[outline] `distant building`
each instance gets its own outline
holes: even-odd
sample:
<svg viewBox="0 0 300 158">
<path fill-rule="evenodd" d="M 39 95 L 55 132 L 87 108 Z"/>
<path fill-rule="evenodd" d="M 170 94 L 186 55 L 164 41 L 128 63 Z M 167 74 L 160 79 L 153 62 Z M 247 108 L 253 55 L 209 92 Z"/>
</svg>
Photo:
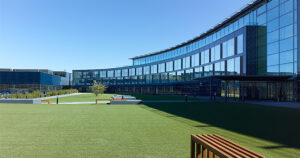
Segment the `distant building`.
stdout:
<svg viewBox="0 0 300 158">
<path fill-rule="evenodd" d="M 245 99 L 291 101 L 300 100 L 300 78 L 299 31 L 299 0 L 257 0 L 252 2 L 226 19 L 199 36 L 170 48 L 161 51 L 130 58 L 134 61 L 132 66 L 104 69 L 82 70 L 73 70 L 73 86 L 83 91 L 96 80 L 108 86 L 108 92 L 115 93 L 173 94 L 185 94 L 201 96 L 217 96 L 221 97 Z"/>
<path fill-rule="evenodd" d="M 20 92 L 20 93 L 29 91 L 30 92 L 36 90 L 44 91 L 48 91 L 57 90 L 65 88 L 71 88 L 72 80 L 72 76 L 70 73 L 63 71 L 53 71 L 45 69 L 0 69 L 0 92 L 10 92 L 14 93 L 16 92 Z"/>
</svg>

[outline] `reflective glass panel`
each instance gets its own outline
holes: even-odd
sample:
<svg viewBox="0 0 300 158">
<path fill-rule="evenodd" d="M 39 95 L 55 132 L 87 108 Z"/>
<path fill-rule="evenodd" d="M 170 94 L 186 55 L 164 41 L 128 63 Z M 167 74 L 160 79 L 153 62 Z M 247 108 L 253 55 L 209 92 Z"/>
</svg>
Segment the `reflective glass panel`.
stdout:
<svg viewBox="0 0 300 158">
<path fill-rule="evenodd" d="M 243 35 L 239 35 L 237 38 L 237 52 L 238 54 L 243 53 L 243 44 L 244 46 L 243 39 Z"/>
<path fill-rule="evenodd" d="M 216 45 L 218 46 L 215 46 L 215 60 L 217 60 L 215 61 L 220 60 L 220 54 L 221 50 L 220 49 L 220 45 Z"/>
<path fill-rule="evenodd" d="M 267 47 L 267 54 L 272 54 L 280 52 L 279 51 L 279 42 L 273 42 L 275 43 L 268 44 Z"/>
<path fill-rule="evenodd" d="M 283 27 L 289 25 L 293 23 L 293 12 L 289 13 L 280 17 L 280 27 Z"/>
<path fill-rule="evenodd" d="M 293 73 L 293 63 L 289 63 L 291 64 L 286 64 L 280 65 L 280 72 L 281 74 L 285 74 L 289 75 Z"/>
<path fill-rule="evenodd" d="M 283 40 L 280 41 L 280 50 L 281 52 L 293 49 L 293 37 Z"/>
<path fill-rule="evenodd" d="M 277 65 L 279 64 L 279 54 L 275 54 L 267 56 L 267 64 L 268 66 Z"/>
<path fill-rule="evenodd" d="M 235 38 L 231 39 L 230 39 L 227 44 L 229 44 L 227 46 L 228 50 L 227 48 L 228 52 L 227 50 L 228 56 L 228 57 L 233 56 L 235 51 L 234 50 L 235 46 L 234 43 L 235 45 L 234 39 Z"/>
<path fill-rule="evenodd" d="M 289 51 L 283 52 L 280 53 L 280 64 L 288 63 L 293 62 L 293 50 Z"/>
<path fill-rule="evenodd" d="M 283 28 L 280 29 L 280 39 L 285 39 L 289 37 L 293 36 L 293 25 L 288 25 L 290 26 L 287 26 Z"/>
<path fill-rule="evenodd" d="M 236 75 L 239 75 L 240 73 L 240 57 L 236 57 L 235 60 L 235 64 L 234 62 L 235 67 L 235 71 L 234 69 Z"/>
</svg>

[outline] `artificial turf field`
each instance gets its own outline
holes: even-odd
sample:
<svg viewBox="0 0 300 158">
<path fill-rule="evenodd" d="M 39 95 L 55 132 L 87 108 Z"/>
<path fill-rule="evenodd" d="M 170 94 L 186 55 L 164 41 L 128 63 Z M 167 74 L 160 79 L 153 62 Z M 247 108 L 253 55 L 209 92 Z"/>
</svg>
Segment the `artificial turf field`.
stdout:
<svg viewBox="0 0 300 158">
<path fill-rule="evenodd" d="M 202 103 L 146 103 L 146 105 L 125 105 L 83 104 L 77 105 L 51 104 L 33 105 L 11 104 L 0 104 L 0 157 L 7 158 L 13 157 L 32 158 L 38 157 L 45 158 L 70 157 L 74 158 L 81 157 L 123 157 L 127 158 L 154 157 L 164 158 L 171 157 L 185 158 L 189 157 L 190 145 L 190 134 L 206 134 L 210 133 L 217 134 L 257 152 L 267 157 L 283 158 L 288 157 L 299 157 L 300 153 L 300 110 L 292 109 L 269 107 L 248 104 L 226 103 Z M 84 98 L 84 94 L 79 96 Z M 79 99 L 76 101 L 85 100 L 89 100 Z M 85 97 L 91 97 L 89 94 Z"/>
</svg>

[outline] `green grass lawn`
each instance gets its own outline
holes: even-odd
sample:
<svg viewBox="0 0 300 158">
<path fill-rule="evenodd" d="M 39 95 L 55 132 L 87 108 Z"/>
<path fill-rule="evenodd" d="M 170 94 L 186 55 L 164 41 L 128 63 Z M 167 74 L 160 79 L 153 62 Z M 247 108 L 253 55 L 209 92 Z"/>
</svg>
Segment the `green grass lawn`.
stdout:
<svg viewBox="0 0 300 158">
<path fill-rule="evenodd" d="M 59 98 L 59 103 L 74 102 L 95 102 L 96 99 L 109 99 L 115 95 L 116 94 L 108 94 L 98 95 L 98 97 L 94 96 L 96 95 L 92 93 L 87 93 L 85 94 L 76 95 L 72 96 Z M 56 103 L 56 98 L 54 99 L 50 99 L 51 103 Z"/>
<path fill-rule="evenodd" d="M 49 104 L 35 105 L 9 104 L 0 104 L 0 157 L 7 158 L 15 157 L 26 158 L 33 158 L 38 157 L 49 158 L 70 157 L 74 158 L 81 157 L 121 157 L 130 158 L 153 157 L 176 157 L 180 158 L 184 157 L 188 158 L 190 149 L 190 134 L 218 134 L 226 138 L 268 157 L 276 158 L 297 157 L 300 155 L 299 138 L 300 129 L 299 131 L 300 110 L 257 106 L 259 105 L 224 103 L 150 103 L 146 105 L 109 105 L 99 104 L 63 105 Z M 75 97 L 82 97 L 76 101 L 88 101 L 93 96 L 87 95 L 81 95 L 79 96 L 72 96 L 72 103 Z"/>
</svg>

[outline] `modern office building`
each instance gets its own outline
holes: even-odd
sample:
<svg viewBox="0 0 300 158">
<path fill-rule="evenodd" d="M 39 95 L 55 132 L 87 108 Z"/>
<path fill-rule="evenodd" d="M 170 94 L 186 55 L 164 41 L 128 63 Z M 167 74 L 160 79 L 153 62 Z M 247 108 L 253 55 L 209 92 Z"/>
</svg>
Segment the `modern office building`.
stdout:
<svg viewBox="0 0 300 158">
<path fill-rule="evenodd" d="M 25 92 L 29 92 L 37 90 L 44 91 L 48 91 L 57 90 L 65 88 L 71 88 L 72 78 L 70 73 L 63 71 L 53 71 L 45 69 L 0 69 L 0 92 L 9 92 L 13 93 L 17 92 L 21 93 Z"/>
<path fill-rule="evenodd" d="M 299 0 L 257 0 L 252 2 L 203 34 L 179 45 L 160 51 L 131 58 L 133 62 L 133 66 L 122 67 L 107 69 L 81 70 L 73 70 L 73 86 L 83 91 L 96 80 L 108 86 L 108 92 L 121 93 L 172 94 L 184 94 L 204 96 L 215 96 L 245 99 L 273 100 L 288 101 L 295 101 L 300 99 L 300 89 L 299 74 L 300 68 L 299 49 Z"/>
</svg>

